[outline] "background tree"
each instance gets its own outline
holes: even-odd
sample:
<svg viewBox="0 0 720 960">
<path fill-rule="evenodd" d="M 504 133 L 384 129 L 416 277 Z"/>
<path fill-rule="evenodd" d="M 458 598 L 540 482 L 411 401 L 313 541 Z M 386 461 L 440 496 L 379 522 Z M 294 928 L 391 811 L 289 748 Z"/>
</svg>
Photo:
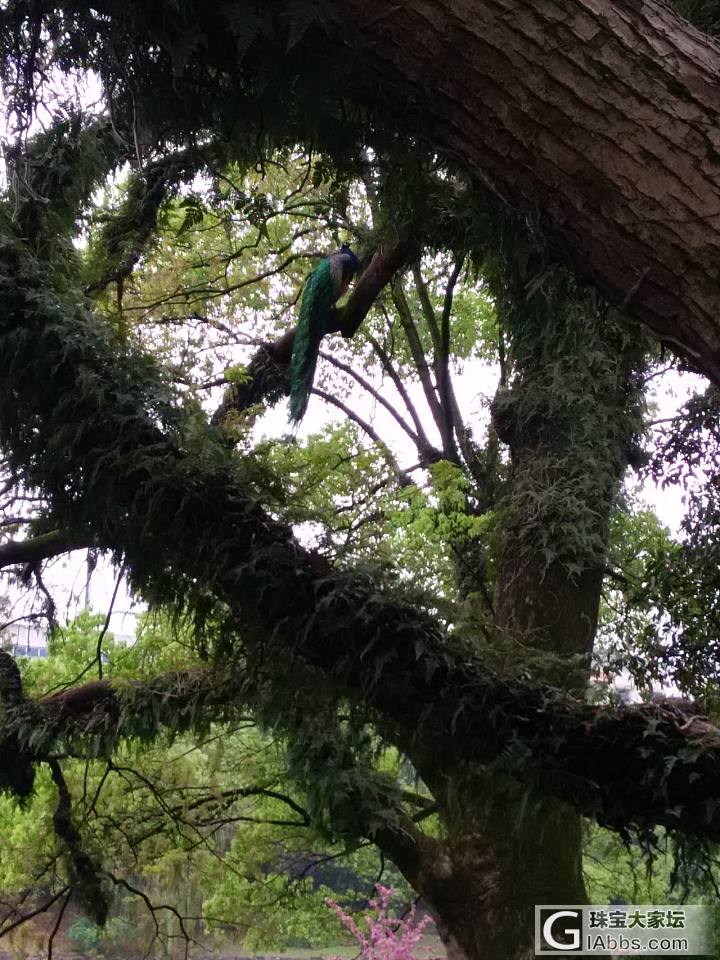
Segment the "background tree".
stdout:
<svg viewBox="0 0 720 960">
<path fill-rule="evenodd" d="M 279 6 L 277 20 L 237 7 L 231 26 L 188 5 L 155 20 L 156 11 L 26 9 L 13 3 L 4 14 L 5 80 L 13 86 L 19 138 L 10 159 L 13 183 L 4 205 L 0 254 L 0 436 L 14 481 L 44 498 L 27 525 L 33 537 L 3 547 L 5 563 L 31 563 L 78 545 L 113 551 L 146 599 L 191 618 L 195 631 L 188 664 L 122 683 L 104 674 L 103 656 L 95 655 L 98 680 L 44 698 L 3 703 L 4 747 L 25 762 L 47 763 L 56 794 L 55 829 L 65 854 L 59 909 L 72 891 L 96 921 L 106 918 L 111 888 L 124 885 L 80 830 L 63 757 L 112 756 L 125 736 L 153 740 L 167 727 L 189 736 L 249 714 L 288 743 L 288 774 L 306 798 L 308 821 L 337 844 L 372 840 L 431 906 L 450 951 L 470 957 L 528 956 L 532 903 L 583 898 L 578 811 L 624 830 L 650 830 L 658 823 L 715 839 L 716 740 L 706 721 L 700 730 L 664 706 L 618 714 L 582 704 L 621 476 L 640 435 L 646 335 L 554 262 L 552 247 L 475 184 L 476 162 L 460 150 L 448 163 L 355 96 L 342 99 L 311 69 L 324 38 L 314 15 Z M 196 396 L 218 379 L 213 362 L 204 369 L 194 359 L 219 334 L 232 345 L 236 320 L 283 324 L 299 290 L 300 264 L 326 252 L 333 230 L 362 241 L 368 268 L 337 318 L 337 331 L 353 338 L 376 300 L 379 307 L 352 345 L 353 363 L 375 357 L 398 394 L 393 403 L 375 387 L 375 398 L 414 446 L 413 464 L 402 465 L 387 442 L 381 444 L 384 467 L 346 427 L 326 444 L 339 465 L 328 473 L 320 443 L 306 451 L 258 443 L 251 430 L 259 401 L 274 402 L 285 392 L 292 330 L 260 346 L 241 370 L 232 356 L 227 396 L 209 424 Z M 478 348 L 469 332 L 475 325 L 497 337 L 501 377 L 487 439 L 474 436 L 453 388 L 453 366 Z M 29 138 L 28 123 L 51 93 L 46 78 L 54 65 L 65 72 L 93 68 L 103 80 L 109 113 L 95 119 L 59 104 L 46 131 Z M 420 532 L 429 520 L 442 560 L 425 555 L 425 594 L 406 589 L 414 570 L 367 564 L 388 528 L 395 543 Z M 123 163 L 132 166 L 123 193 L 92 215 L 93 195 Z M 603 281 L 622 306 L 650 315 L 642 273 L 622 297 L 607 270 Z M 391 748 L 411 765 L 421 789 L 408 793 L 381 761 Z M 307 463 L 335 487 L 330 511 L 297 475 Z M 376 428 L 320 382 L 319 392 L 377 443 Z M 291 531 L 300 519 L 321 526 L 320 550 L 301 545 Z M 329 364 L 365 390 L 369 376 L 332 350 Z M 81 221 L 89 231 L 86 250 L 73 246 Z M 427 416 L 408 389 L 416 379 Z M 599 277 L 596 257 L 587 250 L 587 270 Z M 428 493 L 407 483 L 416 470 Z M 146 344 L 162 353 L 163 365 L 149 358 Z M 382 513 L 369 502 L 382 491 Z M 438 827 L 423 829 L 430 809 Z"/>
</svg>

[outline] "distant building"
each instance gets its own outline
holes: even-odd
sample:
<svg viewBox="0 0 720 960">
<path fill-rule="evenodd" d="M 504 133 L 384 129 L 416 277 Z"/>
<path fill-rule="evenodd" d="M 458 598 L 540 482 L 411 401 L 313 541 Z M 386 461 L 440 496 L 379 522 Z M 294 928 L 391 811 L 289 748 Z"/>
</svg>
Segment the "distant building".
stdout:
<svg viewBox="0 0 720 960">
<path fill-rule="evenodd" d="M 48 657 L 47 629 L 38 627 L 34 621 L 20 621 L 7 626 L 0 634 L 0 645 L 14 656 L 35 657 Z"/>
<path fill-rule="evenodd" d="M 0 632 L 0 648 L 5 649 L 16 657 L 31 657 L 48 658 L 47 626 L 39 627 L 36 622 L 23 620 L 9 625 Z M 135 637 L 131 634 L 124 634 L 111 631 L 113 639 L 120 644 L 133 645 Z M 103 654 L 103 659 L 107 662 L 107 655 Z"/>
</svg>

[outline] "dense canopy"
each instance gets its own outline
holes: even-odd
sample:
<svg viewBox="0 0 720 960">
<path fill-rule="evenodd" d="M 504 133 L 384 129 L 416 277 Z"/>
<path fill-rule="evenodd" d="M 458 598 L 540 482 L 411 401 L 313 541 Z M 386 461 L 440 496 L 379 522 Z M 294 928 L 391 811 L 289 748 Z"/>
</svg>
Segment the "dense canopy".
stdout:
<svg viewBox="0 0 720 960">
<path fill-rule="evenodd" d="M 101 631 L 93 659 L 53 692 L 5 653 L 0 660 L 0 786 L 27 804 L 45 768 L 62 868 L 47 896 L 62 912 L 72 896 L 99 923 L 106 921 L 114 888 L 131 883 L 94 848 L 77 810 L 97 815 L 102 791 L 123 750 L 244 729 L 249 717 L 286 750 L 284 780 L 303 827 L 350 851 L 368 839 L 386 854 L 432 910 L 447 949 L 465 957 L 527 957 L 533 902 L 581 902 L 580 814 L 648 844 L 658 828 L 716 842 L 720 736 L 705 712 L 715 708 L 717 394 L 710 387 L 649 451 L 647 389 L 664 363 L 720 377 L 718 250 L 720 55 L 706 3 L 694 28 L 660 3 L 557 1 L 297 2 L 34 4 L 11 0 L 0 11 L 2 78 L 9 104 L 5 188 L 0 209 L 0 436 L 7 503 L 0 563 L 44 590 L 42 563 L 73 549 L 107 552 L 126 573 L 135 592 L 168 619 L 172 653 L 105 669 Z M 363 271 L 326 338 L 314 399 L 339 409 L 343 422 L 312 436 L 265 435 L 266 413 L 287 395 L 297 301 L 309 271 L 344 240 L 358 249 Z M 664 472 L 679 482 L 694 463 L 712 478 L 692 499 L 683 539 L 673 540 L 621 490 L 628 467 Z M 641 680 L 675 680 L 706 705 L 654 703 L 631 709 L 588 700 L 592 655 L 606 656 L 608 637 Z M 470 412 L 459 383 L 490 368 L 497 382 L 484 419 Z M 278 800 L 276 786 L 216 782 L 204 768 L 208 795 Z M 368 403 L 394 424 L 388 439 Z M 13 906 L 4 925 L 14 927 L 23 908 Z M 87 761 L 81 800 L 77 770 Z M 44 611 L 57 630 L 52 597 Z"/>
</svg>

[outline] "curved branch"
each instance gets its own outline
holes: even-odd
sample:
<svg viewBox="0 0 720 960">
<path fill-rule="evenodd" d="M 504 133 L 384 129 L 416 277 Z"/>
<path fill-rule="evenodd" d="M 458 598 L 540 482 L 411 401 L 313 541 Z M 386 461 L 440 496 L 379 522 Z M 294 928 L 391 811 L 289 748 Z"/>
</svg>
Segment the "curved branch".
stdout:
<svg viewBox="0 0 720 960">
<path fill-rule="evenodd" d="M 437 384 L 433 384 L 429 366 L 401 280 L 393 284 L 392 292 L 393 300 L 405 334 L 413 358 L 413 362 L 422 386 L 426 400 L 441 438 L 444 457 L 456 463 L 457 459 L 453 438 L 448 429 L 448 424 L 439 396 Z"/>
<path fill-rule="evenodd" d="M 210 160 L 217 151 L 213 145 L 189 149 L 165 156 L 146 166 L 142 171 L 131 174 L 127 186 L 126 198 L 120 207 L 103 225 L 99 233 L 97 246 L 102 253 L 102 264 L 88 280 L 85 292 L 91 296 L 100 292 L 113 282 L 120 284 L 129 277 L 142 256 L 155 232 L 159 213 L 164 202 L 181 183 L 192 179 Z"/>
<path fill-rule="evenodd" d="M 53 817 L 53 825 L 56 835 L 63 843 L 68 854 L 72 885 L 83 907 L 94 922 L 100 926 L 104 925 L 109 908 L 109 900 L 100 878 L 97 864 L 94 859 L 83 847 L 81 836 L 72 819 L 72 798 L 58 760 L 49 759 L 48 763 L 58 796 L 56 808 Z"/>
<path fill-rule="evenodd" d="M 441 460 L 444 454 L 434 449 L 428 438 L 416 409 L 389 355 L 374 337 L 369 336 L 368 340 L 381 362 L 383 368 L 392 381 L 402 399 L 415 427 L 419 441 L 417 449 L 422 462 L 426 461 L 426 465 Z"/>
<path fill-rule="evenodd" d="M 4 926 L 0 925 L 0 937 L 6 936 L 14 930 L 25 923 L 46 912 L 61 898 L 66 896 L 73 889 L 69 886 L 65 886 L 51 897 L 36 908 L 26 913 L 16 917 L 13 921 Z"/>
<path fill-rule="evenodd" d="M 319 356 L 354 379 L 374 400 L 385 408 L 395 420 L 403 431 L 407 434 L 417 448 L 420 448 L 420 439 L 395 408 L 368 380 L 350 366 L 324 351 L 320 351 Z"/>
</svg>

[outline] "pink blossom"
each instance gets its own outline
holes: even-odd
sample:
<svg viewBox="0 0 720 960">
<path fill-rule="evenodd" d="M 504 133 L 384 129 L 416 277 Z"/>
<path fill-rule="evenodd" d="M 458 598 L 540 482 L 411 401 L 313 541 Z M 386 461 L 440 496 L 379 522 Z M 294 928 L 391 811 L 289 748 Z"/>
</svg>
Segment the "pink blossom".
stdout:
<svg viewBox="0 0 720 960">
<path fill-rule="evenodd" d="M 418 945 L 425 929 L 431 921 L 430 916 L 416 922 L 416 908 L 414 904 L 405 918 L 390 917 L 389 913 L 391 900 L 394 893 L 393 889 L 377 885 L 376 889 L 378 896 L 370 901 L 371 910 L 377 911 L 377 916 L 366 914 L 365 921 L 369 929 L 369 936 L 365 936 L 351 916 L 344 911 L 338 904 L 330 899 L 326 900 L 327 906 L 336 913 L 344 927 L 351 932 L 362 949 L 362 960 L 418 960 L 414 951 Z"/>
</svg>

